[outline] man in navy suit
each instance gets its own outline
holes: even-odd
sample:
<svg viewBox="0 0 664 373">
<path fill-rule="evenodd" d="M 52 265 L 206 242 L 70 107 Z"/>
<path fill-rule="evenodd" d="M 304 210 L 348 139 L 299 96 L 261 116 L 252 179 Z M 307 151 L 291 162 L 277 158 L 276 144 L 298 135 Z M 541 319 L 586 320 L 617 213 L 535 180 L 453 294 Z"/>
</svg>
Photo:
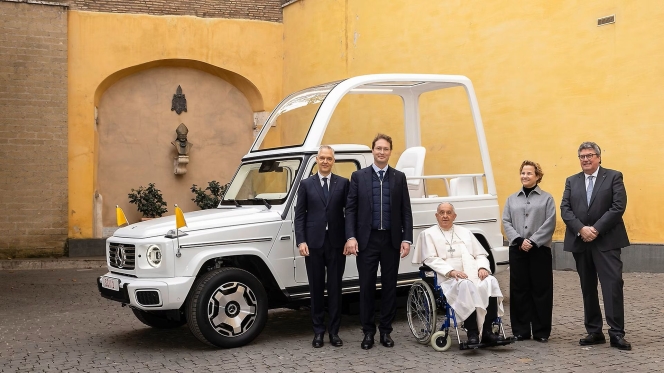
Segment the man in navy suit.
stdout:
<svg viewBox="0 0 664 373">
<path fill-rule="evenodd" d="M 624 222 L 622 218 L 626 208 L 627 198 L 622 173 L 601 167 L 601 150 L 595 142 L 585 142 L 580 145 L 577 153 L 583 171 L 567 178 L 560 209 L 563 220 L 567 226 L 564 242 L 564 251 L 572 252 L 580 280 L 584 306 L 584 321 L 588 335 L 579 341 L 581 346 L 606 343 L 603 332 L 602 314 L 600 308 L 597 287 L 599 278 L 602 289 L 606 319 L 609 328 L 610 346 L 623 350 L 631 350 L 631 344 L 624 339 L 624 315 L 621 249 L 630 245 Z"/>
<path fill-rule="evenodd" d="M 327 269 L 328 308 L 330 317 L 328 330 L 330 343 L 336 347 L 342 346 L 343 342 L 338 335 L 340 323 L 341 301 L 341 285 L 346 259 L 344 254 L 345 236 L 345 228 L 344 211 L 349 185 L 348 179 L 332 174 L 331 170 L 335 162 L 334 151 L 330 146 L 321 146 L 317 156 L 318 172 L 301 182 L 298 192 L 297 203 L 295 209 L 295 235 L 300 254 L 305 257 L 311 300 L 311 312 L 315 336 L 312 342 L 313 348 L 321 348 L 324 343 L 323 338 L 326 328 L 324 321 L 324 309 L 325 274 Z"/>
<path fill-rule="evenodd" d="M 394 347 L 394 342 L 390 335 L 392 331 L 392 323 L 396 314 L 396 292 L 399 258 L 408 255 L 413 238 L 413 222 L 410 201 L 405 174 L 387 165 L 392 151 L 392 140 L 390 136 L 378 134 L 372 142 L 373 164 L 352 174 L 346 207 L 346 253 L 356 255 L 360 286 L 360 318 L 364 335 L 361 345 L 362 349 L 369 349 L 373 347 L 376 330 L 374 308 L 378 264 L 381 268 L 381 314 L 379 326 L 381 344 L 386 347 Z"/>
</svg>

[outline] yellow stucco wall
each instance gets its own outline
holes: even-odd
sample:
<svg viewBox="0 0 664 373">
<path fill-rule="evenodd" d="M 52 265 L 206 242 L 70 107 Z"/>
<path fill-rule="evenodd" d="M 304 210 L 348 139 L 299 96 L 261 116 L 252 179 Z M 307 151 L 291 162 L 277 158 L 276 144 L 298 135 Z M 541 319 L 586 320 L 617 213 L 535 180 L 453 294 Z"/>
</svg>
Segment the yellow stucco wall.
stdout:
<svg viewBox="0 0 664 373">
<path fill-rule="evenodd" d="M 535 160 L 544 167 L 545 177 L 541 185 L 560 203 L 566 177 L 580 171 L 576 150 L 581 141 L 595 141 L 603 148 L 603 166 L 623 171 L 629 200 L 625 220 L 632 242 L 664 243 L 660 206 L 664 205 L 664 172 L 659 161 L 664 158 L 664 116 L 660 103 L 664 93 L 664 26 L 664 3 L 658 0 L 572 1 L 537 0 L 522 2 L 476 0 L 472 1 L 416 2 L 404 0 L 301 0 L 284 8 L 284 93 L 316 84 L 362 74 L 396 72 L 458 74 L 466 75 L 473 81 L 480 105 L 495 173 L 501 208 L 507 196 L 519 189 L 518 167 L 523 159 Z M 465 163 L 463 141 L 449 147 L 449 138 L 426 137 L 430 158 L 442 143 L 447 145 L 446 163 Z M 355 126 L 353 135 L 370 141 L 376 129 Z M 596 27 L 597 18 L 616 14 L 616 24 Z M 383 129 L 401 137 L 402 129 L 392 125 Z M 559 218 L 555 239 L 561 239 L 564 225 Z"/>
<path fill-rule="evenodd" d="M 93 236 L 93 198 L 96 186 L 97 138 L 94 121 L 95 106 L 106 88 L 121 78 L 141 69 L 158 66 L 183 66 L 201 69 L 226 79 L 246 94 L 253 111 L 271 110 L 282 97 L 283 47 L 283 24 L 258 21 L 200 18 L 185 16 L 159 16 L 70 11 L 68 21 L 68 60 L 69 182 L 69 238 L 88 238 Z"/>
</svg>

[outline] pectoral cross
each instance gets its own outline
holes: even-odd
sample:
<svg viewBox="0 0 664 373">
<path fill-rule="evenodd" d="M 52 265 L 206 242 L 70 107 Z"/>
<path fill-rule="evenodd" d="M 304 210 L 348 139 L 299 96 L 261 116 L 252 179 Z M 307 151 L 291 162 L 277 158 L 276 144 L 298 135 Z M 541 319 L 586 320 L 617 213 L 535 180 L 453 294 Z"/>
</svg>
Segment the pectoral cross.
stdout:
<svg viewBox="0 0 664 373">
<path fill-rule="evenodd" d="M 453 252 L 455 252 L 455 250 L 452 246 L 451 244 L 450 247 L 448 251 L 451 255 Z"/>
</svg>

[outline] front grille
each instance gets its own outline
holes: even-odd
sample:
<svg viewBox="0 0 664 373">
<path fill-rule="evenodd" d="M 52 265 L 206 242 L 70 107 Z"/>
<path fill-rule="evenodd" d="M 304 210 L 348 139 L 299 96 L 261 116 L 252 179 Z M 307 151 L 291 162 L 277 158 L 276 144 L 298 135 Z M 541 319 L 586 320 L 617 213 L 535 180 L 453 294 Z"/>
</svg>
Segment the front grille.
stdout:
<svg viewBox="0 0 664 373">
<path fill-rule="evenodd" d="M 160 305 L 159 292 L 155 290 L 140 290 L 136 292 L 136 298 L 138 303 L 144 306 Z"/>
<path fill-rule="evenodd" d="M 129 270 L 133 270 L 135 267 L 135 246 L 130 244 L 109 243 L 109 262 L 111 266 L 120 269 Z"/>
</svg>

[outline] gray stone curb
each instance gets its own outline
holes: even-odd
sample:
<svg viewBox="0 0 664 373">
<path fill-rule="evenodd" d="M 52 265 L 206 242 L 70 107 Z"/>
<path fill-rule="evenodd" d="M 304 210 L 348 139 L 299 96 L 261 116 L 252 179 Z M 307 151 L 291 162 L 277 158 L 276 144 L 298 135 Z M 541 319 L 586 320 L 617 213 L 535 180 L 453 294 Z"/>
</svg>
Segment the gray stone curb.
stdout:
<svg viewBox="0 0 664 373">
<path fill-rule="evenodd" d="M 0 260 L 0 270 L 24 270 L 47 269 L 83 269 L 102 268 L 106 267 L 106 261 L 104 257 L 95 257 L 91 258 L 70 259 L 68 258 L 58 259 L 26 259 L 4 260 Z"/>
</svg>

